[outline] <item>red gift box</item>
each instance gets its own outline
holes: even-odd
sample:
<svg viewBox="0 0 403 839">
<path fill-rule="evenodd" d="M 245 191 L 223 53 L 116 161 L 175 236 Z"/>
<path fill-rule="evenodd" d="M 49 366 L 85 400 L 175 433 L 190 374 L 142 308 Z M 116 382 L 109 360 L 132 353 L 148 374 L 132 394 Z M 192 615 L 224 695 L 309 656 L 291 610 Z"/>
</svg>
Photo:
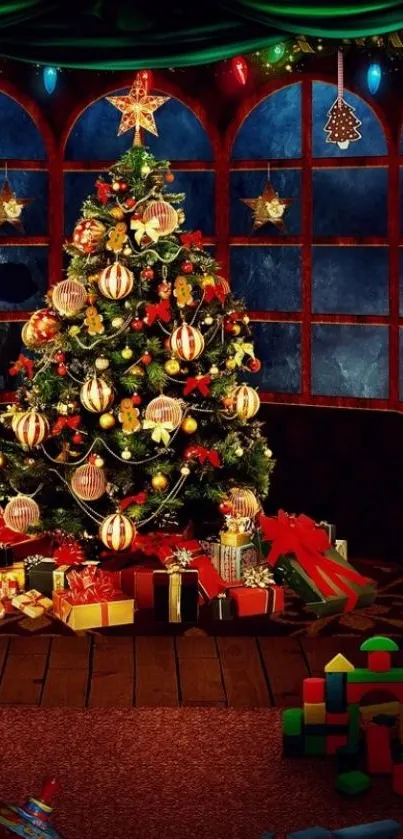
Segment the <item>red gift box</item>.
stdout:
<svg viewBox="0 0 403 839">
<path fill-rule="evenodd" d="M 214 567 L 209 556 L 205 554 L 198 540 L 183 538 L 182 534 L 169 534 L 156 532 L 139 537 L 139 545 L 145 554 L 149 556 L 156 556 L 164 566 L 178 563 L 189 570 L 197 570 L 199 575 L 199 585 L 200 601 L 205 602 L 210 600 L 226 590 L 227 584 L 220 576 Z"/>
<path fill-rule="evenodd" d="M 48 534 L 41 534 L 30 536 L 26 534 L 13 531 L 6 526 L 2 515 L 0 513 L 0 544 L 10 546 L 12 550 L 13 561 L 18 562 L 23 560 L 33 554 L 40 554 L 46 556 L 51 556 L 53 551 L 53 540 Z"/>
<path fill-rule="evenodd" d="M 142 564 L 117 570 L 108 571 L 108 573 L 116 582 L 116 584 L 126 595 L 135 600 L 137 609 L 152 609 L 154 605 L 153 571 L 161 567 L 159 563 L 152 560 L 142 561 Z M 108 568 L 108 564 L 104 564 L 101 571 Z"/>
<path fill-rule="evenodd" d="M 253 616 L 263 614 L 272 614 L 281 613 L 284 609 L 284 588 L 273 584 L 266 588 L 254 587 L 246 587 L 241 583 L 227 589 L 229 595 L 235 603 L 237 615 L 240 617 Z"/>
</svg>

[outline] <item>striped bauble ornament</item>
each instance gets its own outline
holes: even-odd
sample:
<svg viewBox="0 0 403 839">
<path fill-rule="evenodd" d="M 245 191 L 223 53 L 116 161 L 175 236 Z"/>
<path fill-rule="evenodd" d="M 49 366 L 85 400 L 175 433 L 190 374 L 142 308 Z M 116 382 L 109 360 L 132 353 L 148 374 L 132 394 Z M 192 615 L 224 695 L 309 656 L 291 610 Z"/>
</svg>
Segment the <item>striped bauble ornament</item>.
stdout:
<svg viewBox="0 0 403 839">
<path fill-rule="evenodd" d="M 228 499 L 231 505 L 232 515 L 244 518 L 254 518 L 260 510 L 260 504 L 253 492 L 250 489 L 242 487 L 235 487 L 230 490 Z"/>
<path fill-rule="evenodd" d="M 134 276 L 132 272 L 118 261 L 104 268 L 100 275 L 98 282 L 99 290 L 103 296 L 109 299 L 118 300 L 125 298 L 130 294 L 133 288 Z"/>
<path fill-rule="evenodd" d="M 71 487 L 75 495 L 82 500 L 89 501 L 95 501 L 102 497 L 105 491 L 107 482 L 104 470 L 92 463 L 86 463 L 74 470 L 71 480 Z"/>
<path fill-rule="evenodd" d="M 13 422 L 12 427 L 17 438 L 20 443 L 31 448 L 40 445 L 45 439 L 49 432 L 49 424 L 47 418 L 35 410 L 31 410 L 23 413 Z"/>
<path fill-rule="evenodd" d="M 145 420 L 159 425 L 170 424 L 173 430 L 179 427 L 182 420 L 183 414 L 182 408 L 180 402 L 176 399 L 163 394 L 151 400 L 147 406 L 145 412 Z"/>
<path fill-rule="evenodd" d="M 40 515 L 40 510 L 35 500 L 29 496 L 17 495 L 8 502 L 3 513 L 4 524 L 10 529 L 16 532 L 22 533 L 26 533 L 29 527 L 39 521 Z"/>
<path fill-rule="evenodd" d="M 132 543 L 136 535 L 136 529 L 132 521 L 126 516 L 121 513 L 117 512 L 105 518 L 101 523 L 99 530 L 99 536 L 102 542 L 108 550 L 119 551 L 127 549 Z"/>
<path fill-rule="evenodd" d="M 230 396 L 232 410 L 237 414 L 239 418 L 245 421 L 252 418 L 258 413 L 260 406 L 260 399 L 257 391 L 253 388 L 244 384 L 235 387 Z"/>
<path fill-rule="evenodd" d="M 195 360 L 203 353 L 204 347 L 204 339 L 202 334 L 197 328 L 183 322 L 181 326 L 175 329 L 170 338 L 170 348 L 173 353 L 182 360 L 191 361 Z"/>
<path fill-rule="evenodd" d="M 76 279 L 67 279 L 58 283 L 52 290 L 52 303 L 55 309 L 62 315 L 68 317 L 73 316 L 81 310 L 86 302 L 87 298 L 87 293 L 84 285 Z"/>
<path fill-rule="evenodd" d="M 93 378 L 84 383 L 80 392 L 80 400 L 85 409 L 93 413 L 103 413 L 112 403 L 114 398 L 112 388 L 103 378 L 94 377 Z"/>
</svg>

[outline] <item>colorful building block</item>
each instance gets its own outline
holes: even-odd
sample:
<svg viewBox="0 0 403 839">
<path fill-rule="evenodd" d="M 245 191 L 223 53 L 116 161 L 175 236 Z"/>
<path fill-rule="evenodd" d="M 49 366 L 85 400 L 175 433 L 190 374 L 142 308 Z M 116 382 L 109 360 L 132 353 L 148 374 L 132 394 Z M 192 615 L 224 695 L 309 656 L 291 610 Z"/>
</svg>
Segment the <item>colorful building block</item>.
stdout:
<svg viewBox="0 0 403 839">
<path fill-rule="evenodd" d="M 347 711 L 340 713 L 331 713 L 327 711 L 326 716 L 326 723 L 331 726 L 334 725 L 343 725 L 348 726 L 349 722 L 349 716 Z"/>
<path fill-rule="evenodd" d="M 347 684 L 346 679 L 346 674 L 339 672 L 334 672 L 326 674 L 326 711 L 332 713 L 343 713 L 346 709 L 346 688 Z"/>
<path fill-rule="evenodd" d="M 326 720 L 326 706 L 324 702 L 319 703 L 304 703 L 303 709 L 304 711 L 304 722 L 306 725 L 313 724 L 324 724 Z"/>
<path fill-rule="evenodd" d="M 391 774 L 392 770 L 392 760 L 390 732 L 386 726 L 370 723 L 365 731 L 366 743 L 366 756 L 367 770 L 368 774 Z"/>
<path fill-rule="evenodd" d="M 283 744 L 283 755 L 286 757 L 300 757 L 305 755 L 305 744 L 304 737 L 301 733 L 301 735 L 283 735 L 282 746 Z"/>
<path fill-rule="evenodd" d="M 348 737 L 347 732 L 346 734 L 332 735 L 326 735 L 326 754 L 331 755 L 335 754 L 338 748 L 342 746 L 347 745 L 348 741 Z"/>
<path fill-rule="evenodd" d="M 336 789 L 341 793 L 348 795 L 356 795 L 367 791 L 371 786 L 371 778 L 366 774 L 358 770 L 354 770 L 349 772 L 338 775 L 336 785 Z"/>
<path fill-rule="evenodd" d="M 364 641 L 360 648 L 361 651 L 368 653 L 368 669 L 372 672 L 388 672 L 391 668 L 391 654 L 398 651 L 399 647 L 392 639 L 381 636 L 375 636 Z"/>
<path fill-rule="evenodd" d="M 397 839 L 401 826 L 400 824 L 392 820 L 384 820 L 380 821 L 357 825 L 355 826 L 332 831 L 332 834 L 335 839 Z"/>
<path fill-rule="evenodd" d="M 337 774 L 341 774 L 347 772 L 358 769 L 360 764 L 361 756 L 361 750 L 358 746 L 353 746 L 349 743 L 336 749 L 336 764 Z"/>
<path fill-rule="evenodd" d="M 304 726 L 304 733 L 311 735 L 313 734 L 318 735 L 322 735 L 326 736 L 331 735 L 337 736 L 338 735 L 348 735 L 348 725 L 336 725 L 330 726 L 325 723 L 321 724 L 310 724 Z"/>
<path fill-rule="evenodd" d="M 392 684 L 396 688 L 401 691 L 403 690 L 403 668 L 393 668 L 386 672 L 375 673 L 366 668 L 360 668 L 347 673 L 347 680 L 348 684 L 352 683 L 356 684 L 358 683 L 362 685 L 369 684 L 371 685 L 388 684 L 391 688 Z"/>
<path fill-rule="evenodd" d="M 312 735 L 306 734 L 304 738 L 304 751 L 305 755 L 309 755 L 313 756 L 326 754 L 326 737 L 323 735 Z"/>
<path fill-rule="evenodd" d="M 303 680 L 302 691 L 302 695 L 303 703 L 320 703 L 325 701 L 325 678 L 310 677 Z"/>
<path fill-rule="evenodd" d="M 349 743 L 354 746 L 354 745 L 358 744 L 360 735 L 360 707 L 357 703 L 348 705 L 349 723 Z"/>
<path fill-rule="evenodd" d="M 338 654 L 334 657 L 326 664 L 324 669 L 326 674 L 329 673 L 346 673 L 354 671 L 354 666 L 346 657 L 341 654 Z"/>
<path fill-rule="evenodd" d="M 288 735 L 293 736 L 301 734 L 303 729 L 304 713 L 302 708 L 288 708 L 283 711 L 282 718 L 282 726 L 284 735 Z"/>
<path fill-rule="evenodd" d="M 393 765 L 392 772 L 392 787 L 394 792 L 399 795 L 403 797 L 403 763 L 398 763 Z"/>
</svg>

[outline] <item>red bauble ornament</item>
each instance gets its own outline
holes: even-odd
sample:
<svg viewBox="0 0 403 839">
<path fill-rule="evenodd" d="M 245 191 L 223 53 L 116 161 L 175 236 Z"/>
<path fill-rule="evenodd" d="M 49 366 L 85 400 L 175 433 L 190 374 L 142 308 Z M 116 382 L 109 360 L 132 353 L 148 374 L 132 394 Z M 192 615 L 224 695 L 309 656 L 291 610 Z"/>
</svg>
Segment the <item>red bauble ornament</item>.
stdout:
<svg viewBox="0 0 403 839">
<path fill-rule="evenodd" d="M 77 432 L 72 436 L 72 440 L 73 444 L 78 445 L 82 443 L 84 439 L 83 435 L 81 433 Z"/>
<path fill-rule="evenodd" d="M 142 215 L 140 213 L 136 212 L 131 216 L 131 220 L 134 221 L 138 221 L 142 219 Z"/>
<path fill-rule="evenodd" d="M 140 273 L 140 278 L 143 280 L 147 280 L 145 281 L 152 280 L 154 277 L 154 271 L 150 266 L 146 266 Z"/>
<path fill-rule="evenodd" d="M 186 274 L 191 274 L 193 271 L 194 266 L 192 262 L 189 260 L 185 260 L 181 265 L 181 271 Z"/>
<path fill-rule="evenodd" d="M 139 332 L 143 330 L 144 328 L 144 321 L 138 318 L 136 318 L 131 321 L 130 327 L 132 331 Z"/>
<path fill-rule="evenodd" d="M 158 285 L 157 290 L 158 294 L 161 298 L 162 299 L 169 299 L 171 295 L 172 291 L 172 284 L 168 282 L 164 281 Z"/>
<path fill-rule="evenodd" d="M 54 338 L 61 328 L 61 322 L 55 313 L 48 309 L 42 309 L 35 312 L 30 318 L 28 322 L 31 325 L 33 334 L 38 343 L 43 343 Z"/>
<path fill-rule="evenodd" d="M 125 180 L 120 180 L 119 183 L 119 187 L 120 191 L 127 191 L 127 190 L 129 187 L 128 182 Z"/>
<path fill-rule="evenodd" d="M 66 356 L 65 352 L 64 352 L 60 350 L 56 352 L 54 357 L 54 361 L 60 364 L 65 362 Z"/>
<path fill-rule="evenodd" d="M 133 209 L 137 203 L 135 198 L 129 197 L 125 200 L 125 207 L 128 209 Z"/>
<path fill-rule="evenodd" d="M 262 366 L 262 362 L 259 359 L 255 358 L 251 358 L 247 363 L 246 367 L 247 366 L 249 370 L 253 373 L 255 373 L 259 372 Z"/>
<path fill-rule="evenodd" d="M 56 369 L 57 375 L 62 376 L 66 376 L 68 371 L 66 366 L 64 363 L 60 363 Z"/>
<path fill-rule="evenodd" d="M 81 251 L 87 254 L 91 254 L 97 249 L 106 230 L 105 226 L 101 222 L 94 218 L 90 218 L 88 219 L 81 219 L 76 225 L 73 232 L 73 244 Z"/>
<path fill-rule="evenodd" d="M 233 507 L 230 501 L 224 501 L 219 504 L 219 511 L 224 515 L 230 515 L 232 511 Z"/>
<path fill-rule="evenodd" d="M 138 406 L 142 403 L 142 399 L 140 395 L 138 394 L 133 394 L 131 398 L 133 405 Z"/>
<path fill-rule="evenodd" d="M 232 321 L 225 319 L 224 322 L 224 331 L 227 333 L 231 334 L 233 331 L 233 325 L 234 325 Z"/>
<path fill-rule="evenodd" d="M 165 175 L 165 182 L 168 183 L 172 183 L 175 179 L 175 175 L 171 172 L 167 172 Z"/>
<path fill-rule="evenodd" d="M 151 363 L 152 359 L 152 357 L 150 353 L 146 353 L 141 356 L 140 361 L 146 366 L 147 366 Z"/>
</svg>

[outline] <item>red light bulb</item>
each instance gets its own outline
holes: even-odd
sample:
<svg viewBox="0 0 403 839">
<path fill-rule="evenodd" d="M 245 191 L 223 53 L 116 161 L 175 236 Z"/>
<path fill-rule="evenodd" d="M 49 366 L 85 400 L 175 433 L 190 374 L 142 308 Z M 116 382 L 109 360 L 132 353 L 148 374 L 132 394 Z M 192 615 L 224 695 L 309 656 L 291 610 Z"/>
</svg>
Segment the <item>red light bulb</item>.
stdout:
<svg viewBox="0 0 403 839">
<path fill-rule="evenodd" d="M 231 59 L 231 69 L 233 74 L 237 81 L 239 85 L 245 86 L 247 82 L 249 70 L 248 65 L 245 59 L 241 56 L 236 56 Z"/>
</svg>

